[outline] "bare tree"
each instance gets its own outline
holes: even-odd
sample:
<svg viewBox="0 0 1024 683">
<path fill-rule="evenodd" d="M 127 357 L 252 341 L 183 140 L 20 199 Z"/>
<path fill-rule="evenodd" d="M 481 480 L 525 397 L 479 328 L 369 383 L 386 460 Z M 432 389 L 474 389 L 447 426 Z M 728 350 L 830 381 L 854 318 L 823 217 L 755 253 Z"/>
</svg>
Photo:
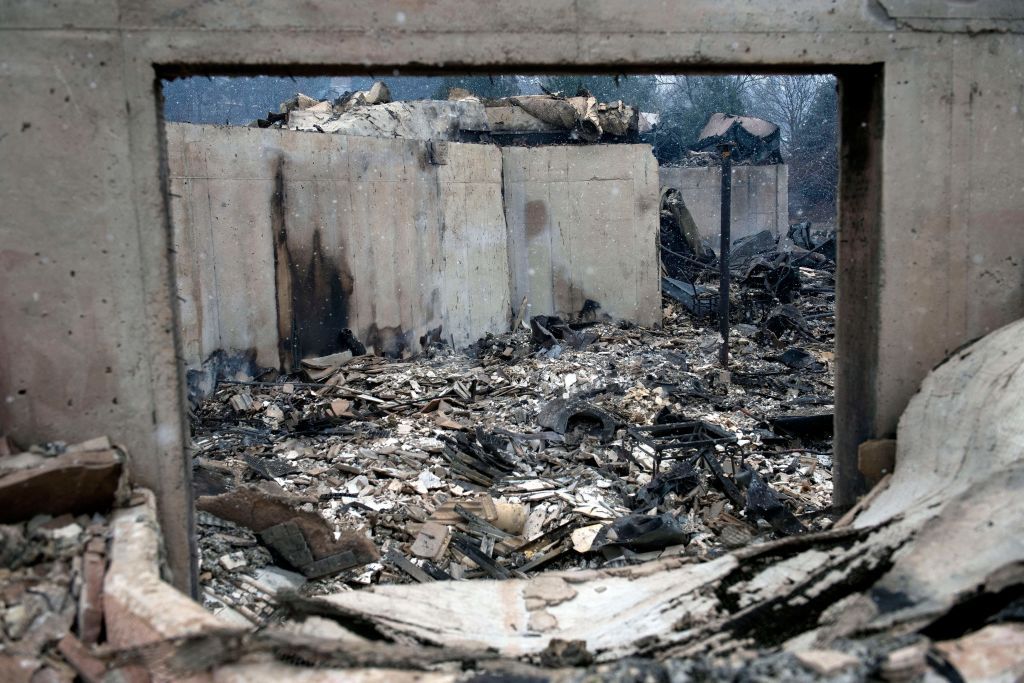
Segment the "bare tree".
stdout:
<svg viewBox="0 0 1024 683">
<path fill-rule="evenodd" d="M 779 125 L 784 153 L 793 151 L 794 136 L 804 125 L 821 84 L 825 80 L 831 79 L 831 76 L 810 76 L 779 75 L 754 77 L 750 87 L 751 103 L 751 113 Z"/>
<path fill-rule="evenodd" d="M 656 134 L 656 154 L 662 163 L 678 162 L 696 142 L 700 132 L 713 113 L 720 112 L 740 115 L 746 113 L 749 91 L 754 77 L 747 75 L 730 76 L 656 76 L 660 102 L 661 123 Z"/>
</svg>

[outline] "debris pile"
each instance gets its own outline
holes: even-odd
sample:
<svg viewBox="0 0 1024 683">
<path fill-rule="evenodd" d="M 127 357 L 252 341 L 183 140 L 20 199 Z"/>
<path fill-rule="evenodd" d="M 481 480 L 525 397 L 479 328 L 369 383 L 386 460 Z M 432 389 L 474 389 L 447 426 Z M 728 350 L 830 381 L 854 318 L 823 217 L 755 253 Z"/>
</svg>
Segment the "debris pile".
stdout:
<svg viewBox="0 0 1024 683">
<path fill-rule="evenodd" d="M 930 375 L 904 414 L 899 429 L 900 467 L 852 512 L 819 534 L 788 526 L 821 527 L 793 510 L 779 475 L 750 455 L 726 480 L 745 496 L 740 520 L 757 519 L 760 530 L 785 538 L 738 549 L 702 563 L 685 551 L 690 530 L 673 500 L 696 503 L 742 439 L 716 419 L 622 426 L 621 403 L 561 394 L 536 413 L 537 427 L 596 450 L 611 420 L 612 440 L 643 443 L 656 475 L 633 494 L 637 509 L 602 526 L 590 541 L 591 552 L 619 549 L 598 571 L 547 572 L 523 581 L 524 567 L 510 569 L 508 581 L 440 581 L 393 542 L 382 560 L 431 585 L 386 585 L 307 598 L 295 593 L 302 576 L 265 565 L 255 576 L 222 574 L 256 596 L 276 595 L 293 617 L 255 630 L 250 623 L 270 617 L 275 607 L 263 596 L 267 614 L 222 608 L 221 616 L 242 618 L 236 626 L 212 617 L 159 580 L 153 496 L 141 491 L 111 517 L 99 510 L 0 526 L 3 590 L 0 667 L 1 680 L 295 680 L 319 677 L 438 681 L 496 679 L 563 680 L 1019 680 L 1024 634 L 1021 624 L 1020 463 L 1021 323 L 1013 324 L 958 353 Z M 218 565 L 226 573 L 297 547 L 331 557 L 365 548 L 365 538 L 321 533 L 326 519 L 290 496 L 274 495 L 269 478 L 256 487 L 244 484 L 213 496 L 203 505 L 236 522 L 200 512 L 202 531 L 220 533 Z M 520 504 L 488 494 L 434 508 L 450 548 L 474 558 L 489 555 L 481 544 L 456 537 L 493 538 L 492 561 L 502 533 L 525 525 Z M 84 448 L 54 444 L 16 455 L 0 453 L 0 491 L 19 502 L 29 475 L 11 479 L 15 469 L 53 473 L 58 457 L 68 467 L 123 465 L 123 456 L 102 439 Z M 475 362 L 489 371 L 542 362 L 546 352 L 525 331 L 482 344 Z M 462 452 L 481 455 L 469 468 L 484 476 L 481 462 L 503 473 L 508 467 L 487 435 L 448 429 Z M 334 365 L 323 360 L 308 364 L 327 377 L 316 390 L 344 387 L 357 365 L 388 366 L 365 356 L 342 357 Z M 383 427 L 433 419 L 400 411 L 405 397 L 389 395 L 373 407 Z M 547 361 L 583 360 L 619 327 L 603 323 L 585 327 L 594 338 L 581 351 L 567 350 Z M 420 364 L 408 363 L 401 373 L 379 372 L 373 395 L 361 381 L 364 396 L 397 394 L 397 376 Z M 421 363 L 436 371 L 453 363 L 453 355 L 439 353 Z M 357 398 L 337 407 L 354 421 L 364 409 Z M 580 332 L 580 324 L 545 320 L 544 329 Z M 440 530 L 416 536 L 426 552 L 442 535 Z M 533 350 L 517 361 L 503 353 L 515 343 Z M 639 566 L 629 562 L 653 548 L 662 558 Z M 103 643 L 106 634 L 131 631 L 129 642 Z M 283 524 L 300 528 L 300 537 L 267 531 Z M 80 492 L 70 490 L 62 505 L 82 506 Z M 542 450 L 522 459 L 537 468 Z M 644 330 L 655 351 L 663 338 Z M 107 571 L 106 596 L 88 587 L 102 585 Z M 976 458 L 978 442 L 986 445 L 986 458 Z M 729 388 L 711 402 L 732 399 Z M 292 397 L 293 406 L 318 402 Z M 453 421 L 469 418 L 452 409 Z M 951 538 L 962 552 L 949 552 Z M 674 319 L 677 334 L 687 326 Z"/>
<path fill-rule="evenodd" d="M 790 331 L 796 339 L 810 343 L 831 337 L 828 331 L 834 326 L 835 264 L 835 235 L 818 233 L 812 238 L 809 223 L 793 225 L 788 238 L 781 238 L 767 229 L 732 242 L 729 254 L 730 287 L 729 294 L 730 323 L 742 335 L 751 323 L 759 326 L 760 342 L 780 348 L 780 336 Z M 665 295 L 682 305 L 690 314 L 708 322 L 715 321 L 719 310 L 720 273 L 719 260 L 712 246 L 701 239 L 693 220 L 678 190 L 667 188 L 661 194 L 660 237 L 663 268 L 662 288 Z M 780 362 L 792 369 L 813 361 L 801 348 L 794 348 Z M 806 248 L 788 241 L 795 237 L 803 239 Z"/>
<path fill-rule="evenodd" d="M 0 445 L 0 637 L 0 680 L 13 682 L 99 680 L 107 668 L 94 651 L 104 637 L 103 588 L 109 532 L 107 513 L 123 495 L 123 455 L 102 438 L 71 446 L 55 442 L 17 453 L 5 438 Z"/>
<path fill-rule="evenodd" d="M 424 140 L 442 141 L 555 142 L 638 141 L 638 135 L 651 129 L 650 116 L 621 101 L 602 103 L 586 91 L 570 96 L 554 93 L 490 99 L 478 97 L 462 89 L 453 88 L 446 100 L 392 101 L 389 87 L 378 80 L 369 90 L 345 93 L 337 99 L 320 101 L 301 93 L 281 104 L 279 113 L 271 112 L 251 125 L 262 128 L 281 127 L 296 130 L 374 137 L 397 137 Z"/>
<path fill-rule="evenodd" d="M 695 152 L 709 152 L 713 154 L 723 145 L 730 147 L 733 160 L 738 163 L 748 163 L 762 165 L 784 164 L 780 149 L 780 130 L 778 125 L 762 119 L 746 116 L 738 116 L 722 113 L 713 113 L 701 131 L 694 147 Z"/>
<path fill-rule="evenodd" d="M 486 101 L 486 113 L 489 132 L 500 137 L 540 133 L 569 133 L 573 139 L 591 143 L 604 139 L 632 139 L 641 132 L 643 118 L 638 109 L 622 102 L 601 103 L 588 92 L 584 91 L 568 98 L 559 93 L 519 96 Z"/>
<path fill-rule="evenodd" d="M 303 614 L 331 616 L 351 631 L 385 633 L 396 642 L 464 648 L 516 659 L 519 669 L 462 655 L 462 661 L 491 673 L 532 674 L 541 680 L 757 680 L 1020 681 L 1024 666 L 1024 629 L 1021 624 L 1024 546 L 1019 540 L 1024 511 L 1019 494 L 1024 475 L 1021 458 L 1022 388 L 1022 319 L 955 353 L 928 376 L 899 421 L 897 468 L 850 512 L 822 533 L 802 534 L 739 549 L 707 562 L 693 563 L 684 554 L 639 565 L 589 571 L 547 572 L 542 576 L 498 582 L 447 581 L 424 586 L 394 585 L 307 599 Z M 651 514 L 642 526 L 616 522 L 608 532 L 646 533 L 663 525 Z M 522 667 L 523 661 L 542 666 L 590 666 L 562 679 L 554 672 Z M 777 509 L 771 498 L 749 495 L 763 510 Z M 712 429 L 692 439 L 716 438 Z M 748 491 L 760 486 L 751 474 Z"/>
<path fill-rule="evenodd" d="M 425 357 L 397 362 L 349 351 L 303 362 L 304 374 L 261 382 L 225 381 L 193 414 L 194 480 L 200 515 L 201 578 L 208 607 L 230 608 L 256 624 L 271 618 L 275 601 L 263 574 L 286 572 L 290 587 L 308 595 L 338 592 L 374 584 L 531 576 L 541 570 L 624 566 L 666 556 L 704 562 L 739 546 L 828 527 L 831 484 L 832 318 L 831 275 L 808 269 L 802 280 L 806 295 L 769 307 L 736 328 L 731 369 L 725 373 L 717 362 L 719 335 L 679 304 L 666 298 L 662 329 L 647 329 L 603 319 L 597 301 L 575 321 L 537 315 L 508 334 L 483 338 L 466 354 L 435 346 Z M 316 539 L 329 537 L 331 547 L 318 549 Z"/>
</svg>

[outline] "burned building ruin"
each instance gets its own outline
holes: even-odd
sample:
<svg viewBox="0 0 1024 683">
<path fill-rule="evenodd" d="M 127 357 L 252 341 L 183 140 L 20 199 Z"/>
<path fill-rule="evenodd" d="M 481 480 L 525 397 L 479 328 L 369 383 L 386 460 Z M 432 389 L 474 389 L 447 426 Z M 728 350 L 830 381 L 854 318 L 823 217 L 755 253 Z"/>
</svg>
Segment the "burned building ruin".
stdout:
<svg viewBox="0 0 1024 683">
<path fill-rule="evenodd" d="M 1018 103 L 1024 15 L 1007 2 L 840 2 L 832 6 L 659 7 L 620 3 L 407 4 L 193 5 L 163 1 L 0 5 L 3 161 L 0 467 L 0 679 L 16 681 L 191 680 L 1015 680 L 1021 677 L 1020 528 L 1021 199 L 1019 163 L 1024 124 Z M 835 74 L 836 223 L 792 210 L 798 155 L 782 133 L 815 126 L 725 106 L 705 111 L 692 150 L 665 164 L 650 142 L 674 112 L 574 88 L 495 96 L 465 88 L 400 100 L 389 74 L 563 74 Z M 164 120 L 161 88 L 178 78 L 359 74 L 369 85 L 330 98 L 295 96 L 246 126 Z"/>
</svg>

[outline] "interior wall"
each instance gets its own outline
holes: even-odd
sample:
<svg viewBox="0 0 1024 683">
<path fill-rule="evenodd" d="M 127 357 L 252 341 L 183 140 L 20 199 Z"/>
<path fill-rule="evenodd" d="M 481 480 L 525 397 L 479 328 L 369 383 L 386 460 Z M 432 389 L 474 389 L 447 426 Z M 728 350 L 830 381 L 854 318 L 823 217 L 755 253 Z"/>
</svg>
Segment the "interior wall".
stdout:
<svg viewBox="0 0 1024 683">
<path fill-rule="evenodd" d="M 444 326 L 442 336 L 456 348 L 464 348 L 482 337 L 480 330 L 505 333 L 510 327 L 511 301 L 507 229 L 504 214 L 501 152 L 497 147 L 448 143 L 445 147 L 446 164 L 436 167 L 439 179 L 442 217 L 444 267 L 441 294 Z"/>
<path fill-rule="evenodd" d="M 518 306 L 525 295 L 530 315 L 577 316 L 588 298 L 600 304 L 599 313 L 649 326 L 661 324 L 660 264 L 657 248 L 659 212 L 658 166 L 649 145 L 586 145 L 578 146 L 502 147 L 506 221 L 508 226 L 512 300 Z"/>
<path fill-rule="evenodd" d="M 775 235 L 786 235 L 788 231 L 788 165 L 755 166 L 737 165 L 733 167 L 731 205 L 731 242 L 768 229 Z M 717 251 L 721 226 L 721 169 L 716 166 L 700 167 L 660 167 L 659 172 L 661 186 L 679 189 L 702 237 Z"/>
<path fill-rule="evenodd" d="M 487 333 L 505 332 L 509 321 L 508 267 L 502 199 L 500 152 L 494 146 L 447 143 L 442 165 L 432 164 L 425 142 L 278 130 L 167 123 L 169 181 L 184 364 L 195 368 L 215 350 L 256 351 L 258 363 L 268 367 L 296 368 L 300 359 L 337 352 L 337 333 L 348 327 L 370 349 L 393 356 L 418 352 L 430 331 L 461 348 Z"/>
<path fill-rule="evenodd" d="M 338 331 L 348 328 L 371 349 L 393 356 L 418 352 L 428 332 L 461 349 L 487 334 L 507 331 L 512 303 L 528 297 L 531 312 L 575 316 L 588 298 L 601 303 L 601 313 L 647 325 L 660 323 L 660 288 L 657 273 L 657 165 L 648 145 L 495 148 L 488 145 L 440 143 L 433 164 L 425 142 L 266 129 L 171 123 L 166 125 L 170 199 L 184 366 L 196 368 L 215 351 L 253 352 L 259 365 L 291 369 L 303 358 L 336 352 Z"/>
<path fill-rule="evenodd" d="M 196 368 L 217 349 L 236 351 L 254 350 L 259 363 L 272 368 L 279 365 L 273 230 L 270 211 L 275 202 L 274 148 L 281 150 L 281 144 L 265 147 L 271 136 L 252 129 L 182 124 L 166 125 L 169 193 L 182 356 L 186 367 Z"/>
</svg>

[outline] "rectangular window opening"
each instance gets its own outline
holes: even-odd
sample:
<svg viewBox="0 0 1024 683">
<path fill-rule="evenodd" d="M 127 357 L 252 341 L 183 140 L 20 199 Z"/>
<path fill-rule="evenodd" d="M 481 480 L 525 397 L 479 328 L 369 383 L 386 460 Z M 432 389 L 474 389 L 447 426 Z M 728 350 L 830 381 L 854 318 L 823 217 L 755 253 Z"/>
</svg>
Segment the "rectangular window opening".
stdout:
<svg viewBox="0 0 1024 683">
<path fill-rule="evenodd" d="M 867 428 L 835 416 L 835 406 L 869 392 L 867 380 L 837 398 L 836 374 L 870 366 L 870 359 L 836 357 L 836 272 L 852 273 L 849 287 L 870 281 L 870 261 L 845 244 L 839 249 L 840 90 L 834 74 L 403 74 L 386 75 L 170 77 L 161 81 L 182 374 L 188 386 L 196 577 L 206 607 L 261 626 L 279 617 L 273 593 L 287 587 L 318 595 L 382 584 L 535 576 L 547 570 L 621 566 L 674 555 L 704 562 L 739 547 L 833 524 L 833 475 L 842 468 L 844 497 L 864 484 L 855 469 L 834 465 L 833 425 L 848 442 Z M 721 301 L 723 248 L 727 244 L 728 308 Z M 843 159 L 871 146 L 854 135 Z M 849 103 L 843 115 L 869 116 Z M 871 85 L 840 73 L 855 89 Z M 730 239 L 721 238 L 725 209 Z"/>
</svg>

